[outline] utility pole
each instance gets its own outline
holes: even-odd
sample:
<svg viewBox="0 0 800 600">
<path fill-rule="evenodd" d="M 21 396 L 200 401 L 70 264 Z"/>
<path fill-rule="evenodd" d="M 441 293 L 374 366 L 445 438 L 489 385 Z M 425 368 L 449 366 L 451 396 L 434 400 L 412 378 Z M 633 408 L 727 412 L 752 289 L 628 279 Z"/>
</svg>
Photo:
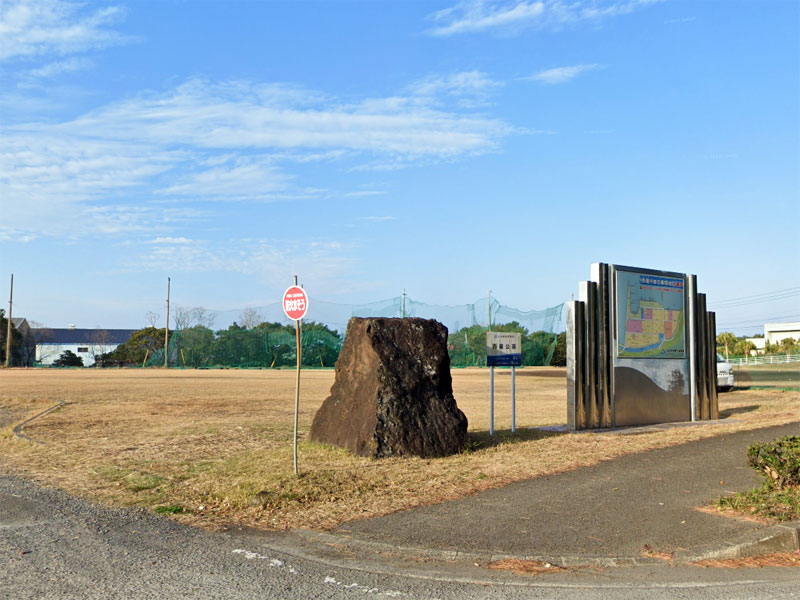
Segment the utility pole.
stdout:
<svg viewBox="0 0 800 600">
<path fill-rule="evenodd" d="M 11 274 L 11 281 L 9 305 L 7 329 L 5 367 L 10 367 L 12 334 L 12 320 L 13 298 L 13 274 Z"/>
<path fill-rule="evenodd" d="M 168 367 L 168 337 L 169 325 L 170 303 L 170 289 L 171 279 L 172 278 L 168 277 L 168 283 L 166 305 L 166 320 L 165 335 L 164 358 L 164 368 L 167 369 Z"/>
</svg>

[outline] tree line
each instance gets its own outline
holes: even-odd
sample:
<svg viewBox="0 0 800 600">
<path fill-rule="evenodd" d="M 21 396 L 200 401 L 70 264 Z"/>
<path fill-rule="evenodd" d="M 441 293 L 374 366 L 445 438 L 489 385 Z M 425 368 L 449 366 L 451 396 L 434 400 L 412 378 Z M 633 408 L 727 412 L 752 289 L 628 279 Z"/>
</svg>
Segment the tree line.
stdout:
<svg viewBox="0 0 800 600">
<path fill-rule="evenodd" d="M 229 367 L 276 368 L 296 365 L 296 342 L 294 326 L 271 322 L 255 323 L 250 319 L 246 327 L 235 322 L 227 328 L 215 331 L 203 323 L 169 332 L 168 365 L 188 368 Z M 164 365 L 165 329 L 149 326 L 135 332 L 128 341 L 98 359 L 98 366 L 127 366 Z M 517 332 L 522 334 L 522 365 L 564 365 L 566 361 L 566 333 L 556 334 L 541 331 L 531 332 L 517 322 L 493 326 L 494 331 Z M 343 344 L 343 336 L 326 325 L 312 321 L 302 323 L 302 365 L 306 367 L 333 367 Z M 461 329 L 449 335 L 448 350 L 452 366 L 484 366 L 486 362 L 486 327 L 474 326 Z"/>
<path fill-rule="evenodd" d="M 228 328 L 216 331 L 203 324 L 199 324 L 169 332 L 168 365 L 197 368 L 218 367 L 282 367 L 296 364 L 296 336 L 294 326 L 263 322 L 249 327 L 234 322 Z M 148 326 L 133 333 L 128 341 L 101 357 L 99 366 L 139 366 L 164 364 L 165 329 Z M 308 367 L 333 367 L 338 356 L 342 341 L 338 332 L 321 323 L 311 321 L 302 323 L 302 365 Z"/>
<path fill-rule="evenodd" d="M 717 347 L 717 353 L 724 357 L 743 357 L 751 355 L 752 351 L 757 351 L 757 346 L 751 341 L 744 336 L 737 336 L 731 332 L 723 332 L 718 334 L 716 339 Z M 779 343 L 771 343 L 765 340 L 764 350 L 764 354 L 770 355 L 781 354 L 795 354 L 800 353 L 800 339 L 796 340 L 790 337 L 782 339 Z M 763 334 L 754 336 L 756 338 L 764 338 Z"/>
</svg>

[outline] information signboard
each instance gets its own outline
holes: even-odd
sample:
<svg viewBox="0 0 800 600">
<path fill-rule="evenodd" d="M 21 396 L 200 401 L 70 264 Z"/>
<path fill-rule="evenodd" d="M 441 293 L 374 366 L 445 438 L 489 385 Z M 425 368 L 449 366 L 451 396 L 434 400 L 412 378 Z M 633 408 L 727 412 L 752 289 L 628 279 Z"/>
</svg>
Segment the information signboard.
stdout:
<svg viewBox="0 0 800 600">
<path fill-rule="evenodd" d="M 686 358 L 685 321 L 685 277 L 617 269 L 616 273 L 617 305 L 617 356 L 621 358 L 659 358 L 682 359 Z"/>
<path fill-rule="evenodd" d="M 495 332 L 487 332 L 487 366 L 522 366 L 522 359 L 521 333 Z"/>
</svg>

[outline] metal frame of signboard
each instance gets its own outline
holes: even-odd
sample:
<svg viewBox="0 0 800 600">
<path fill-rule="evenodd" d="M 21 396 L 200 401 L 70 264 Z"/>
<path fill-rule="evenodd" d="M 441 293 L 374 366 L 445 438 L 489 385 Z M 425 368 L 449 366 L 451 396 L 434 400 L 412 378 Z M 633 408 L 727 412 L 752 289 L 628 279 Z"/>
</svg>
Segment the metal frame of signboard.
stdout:
<svg viewBox="0 0 800 600">
<path fill-rule="evenodd" d="M 521 339 L 521 334 L 514 332 L 497 332 L 487 331 L 487 365 L 490 369 L 490 427 L 489 431 L 490 435 L 494 436 L 494 370 L 495 366 L 511 366 L 511 433 L 516 432 L 515 417 L 515 393 L 516 389 L 515 380 L 515 370 L 516 366 L 521 366 L 521 352 L 522 348 Z M 497 354 L 491 354 L 492 350 L 489 345 L 489 338 L 493 336 L 500 336 L 513 337 L 517 342 L 519 353 Z"/>
<path fill-rule="evenodd" d="M 714 313 L 706 311 L 705 295 L 697 293 L 697 276 L 662 270 L 596 263 L 591 266 L 591 280 L 579 284 L 579 300 L 567 304 L 567 332 L 568 424 L 571 429 L 605 428 L 625 425 L 718 418 L 718 404 L 716 391 L 715 344 L 716 329 Z M 619 356 L 620 273 L 682 280 L 683 352 L 664 356 Z"/>
</svg>

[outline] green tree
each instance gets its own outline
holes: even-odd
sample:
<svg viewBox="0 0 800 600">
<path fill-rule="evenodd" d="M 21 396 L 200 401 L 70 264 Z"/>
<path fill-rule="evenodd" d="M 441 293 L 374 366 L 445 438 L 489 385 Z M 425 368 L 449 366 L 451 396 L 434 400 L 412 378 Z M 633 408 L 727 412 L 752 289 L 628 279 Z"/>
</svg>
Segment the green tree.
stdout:
<svg viewBox="0 0 800 600">
<path fill-rule="evenodd" d="M 734 353 L 739 356 L 749 356 L 751 350 L 755 350 L 756 348 L 755 344 L 752 342 L 743 339 L 736 342 L 734 349 Z"/>
<path fill-rule="evenodd" d="M 83 359 L 75 354 L 70 350 L 65 350 L 51 365 L 55 367 L 84 367 Z"/>
<path fill-rule="evenodd" d="M 24 340 L 22 335 L 16 328 L 12 326 L 11 331 L 11 355 L 10 366 L 19 366 L 22 362 L 21 358 Z M 0 308 L 0 368 L 5 364 L 7 342 L 8 320 L 5 316 L 5 311 Z"/>
<path fill-rule="evenodd" d="M 176 332 L 175 337 L 179 364 L 192 367 L 206 367 L 212 365 L 217 341 L 215 333 L 210 329 L 201 325 L 196 326 Z"/>
<path fill-rule="evenodd" d="M 127 341 L 102 357 L 103 366 L 141 365 L 144 361 L 146 356 L 150 357 L 158 352 L 162 352 L 162 365 L 165 334 L 164 328 L 146 327 L 133 333 Z"/>
<path fill-rule="evenodd" d="M 555 349 L 551 363 L 554 366 L 566 366 L 566 332 L 562 332 L 558 334 Z"/>
<path fill-rule="evenodd" d="M 264 341 L 264 329 L 258 328 L 249 330 L 235 322 L 228 329 L 217 331 L 217 341 L 214 354 L 214 364 L 222 366 L 255 367 L 262 367 L 267 366 L 267 354 Z"/>
<path fill-rule="evenodd" d="M 301 337 L 302 351 L 302 362 L 303 366 L 324 367 L 331 367 L 335 365 L 342 345 L 342 340 L 338 332 L 321 323 L 311 321 L 302 323 Z"/>
<path fill-rule="evenodd" d="M 728 358 L 731 350 L 733 350 L 736 345 L 740 340 L 738 337 L 731 332 L 723 332 L 718 334 L 716 340 L 717 348 L 717 352 Z"/>
<path fill-rule="evenodd" d="M 800 347 L 798 347 L 798 342 L 791 338 L 785 338 L 780 341 L 779 351 L 787 354 L 791 354 L 800 351 Z"/>
</svg>

